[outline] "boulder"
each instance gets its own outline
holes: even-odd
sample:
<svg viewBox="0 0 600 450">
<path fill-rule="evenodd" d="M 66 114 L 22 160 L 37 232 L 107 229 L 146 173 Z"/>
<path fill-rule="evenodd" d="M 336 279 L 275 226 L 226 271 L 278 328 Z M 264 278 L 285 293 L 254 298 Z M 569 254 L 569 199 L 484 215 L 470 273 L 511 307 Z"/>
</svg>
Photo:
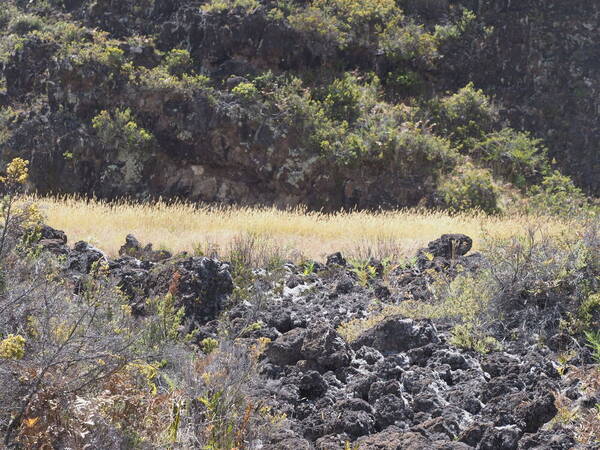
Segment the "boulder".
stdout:
<svg viewBox="0 0 600 450">
<path fill-rule="evenodd" d="M 94 263 L 101 261 L 108 262 L 108 257 L 102 251 L 83 241 L 80 241 L 75 244 L 73 248 L 69 253 L 67 259 L 66 266 L 69 270 L 83 274 L 89 273 Z"/>
<path fill-rule="evenodd" d="M 352 358 L 352 353 L 350 348 L 341 336 L 330 326 L 322 322 L 309 328 L 304 337 L 301 350 L 302 355 L 305 360 L 321 372 L 338 369 L 349 365 Z"/>
<path fill-rule="evenodd" d="M 279 365 L 289 365 L 294 364 L 303 358 L 301 352 L 306 330 L 299 328 L 295 328 L 285 333 L 269 344 L 265 352 L 265 354 L 272 363 Z"/>
<path fill-rule="evenodd" d="M 411 349 L 422 347 L 431 343 L 439 343 L 440 341 L 435 327 L 431 321 L 416 321 L 399 316 L 393 316 L 386 319 L 369 330 L 365 332 L 352 344 L 353 348 L 359 348 L 366 345 L 374 348 L 383 353 L 400 352 L 405 352 Z"/>
</svg>

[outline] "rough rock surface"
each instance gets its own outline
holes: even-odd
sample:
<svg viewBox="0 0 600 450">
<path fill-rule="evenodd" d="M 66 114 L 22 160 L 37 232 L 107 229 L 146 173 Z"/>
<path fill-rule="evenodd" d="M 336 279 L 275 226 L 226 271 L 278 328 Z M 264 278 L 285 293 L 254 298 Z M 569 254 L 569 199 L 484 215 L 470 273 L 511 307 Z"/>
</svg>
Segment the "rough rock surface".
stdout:
<svg viewBox="0 0 600 450">
<path fill-rule="evenodd" d="M 593 405 L 600 395 L 580 392 L 578 387 L 561 376 L 548 346 L 533 340 L 506 342 L 503 350 L 484 354 L 458 348 L 449 343 L 447 326 L 427 320 L 415 320 L 391 315 L 375 326 L 365 330 L 349 345 L 335 330 L 339 324 L 350 319 L 367 317 L 370 299 L 377 295 L 378 280 L 362 287 L 345 265 L 341 254 L 330 256 L 326 265 L 315 264 L 316 273 L 303 276 L 301 268 L 286 263 L 280 292 L 268 287 L 271 296 L 252 317 L 263 325 L 245 334 L 250 338 L 268 337 L 270 341 L 262 356 L 260 375 L 255 394 L 287 417 L 288 428 L 272 437 L 266 448 L 283 449 L 344 449 L 348 442 L 354 448 L 379 450 L 396 449 L 462 449 L 497 450 L 579 448 L 571 429 L 549 425 L 557 414 L 556 396 L 565 394 Z M 198 327 L 199 336 L 216 336 L 215 320 L 223 310 L 233 287 L 228 265 L 217 260 L 180 255 L 156 262 L 125 256 L 111 260 L 98 250 L 81 241 L 68 249 L 63 233 L 45 227 L 39 244 L 54 253 L 57 240 L 67 249 L 65 271 L 76 279 L 86 276 L 96 262 L 105 262 L 111 274 L 140 314 L 144 313 L 143 297 L 172 292 Z M 447 251 L 448 236 L 444 236 L 420 251 L 435 254 L 428 264 L 452 275 L 451 259 L 462 261 L 471 271 L 483 264 L 480 257 L 466 255 L 472 242 L 467 236 L 451 235 L 465 244 L 452 258 Z M 426 275 L 416 266 L 411 273 L 405 269 L 392 274 L 392 278 L 411 279 L 403 285 L 418 285 Z M 253 307 L 249 301 L 229 308 L 228 317 L 233 323 Z M 382 296 L 378 301 L 400 302 L 410 291 L 401 289 L 398 294 Z M 128 236 L 125 248 L 142 248 L 132 236 Z M 348 284 L 347 288 L 339 289 L 340 283 Z"/>
<path fill-rule="evenodd" d="M 31 161 L 31 180 L 40 192 L 76 192 L 106 197 L 131 196 L 176 196 L 200 201 L 274 204 L 279 205 L 305 204 L 315 208 L 411 206 L 430 195 L 434 185 L 428 164 L 417 165 L 403 177 L 385 167 L 334 168 L 315 154 L 301 152 L 296 129 L 282 130 L 253 110 L 217 108 L 209 95 L 132 85 L 122 71 L 94 61 L 78 65 L 69 57 L 58 53 L 59 45 L 37 34 L 29 34 L 0 67 L 0 81 L 7 86 L 0 100 L 19 111 L 11 121 L 2 160 L 21 155 Z M 553 157 L 590 192 L 599 192 L 600 154 L 595 148 L 600 136 L 600 124 L 597 113 L 600 73 L 597 35 L 600 10 L 596 2 L 585 0 L 501 0 L 417 1 L 405 0 L 400 3 L 407 14 L 430 28 L 445 23 L 456 3 L 475 12 L 487 34 L 467 36 L 463 43 L 440 49 L 444 55 L 441 67 L 420 74 L 427 91 L 454 91 L 473 81 L 504 105 L 500 113 L 514 129 L 528 130 L 545 140 Z M 202 11 L 193 0 L 157 0 L 140 3 L 135 1 L 71 0 L 57 3 L 82 24 L 108 32 L 112 37 L 124 39 L 137 35 L 156 36 L 156 40 L 124 41 L 119 48 L 136 66 L 152 68 L 160 62 L 159 50 L 188 49 L 197 66 L 197 73 L 206 73 L 228 90 L 247 77 L 267 72 L 317 73 L 324 67 L 338 66 L 345 71 L 360 70 L 375 71 L 382 80 L 398 62 L 384 60 L 378 49 L 354 45 L 341 51 L 328 42 L 300 33 L 288 24 L 270 19 L 262 6 L 249 15 L 236 8 L 229 14 Z M 132 156 L 104 149 L 94 135 L 90 120 L 100 111 L 125 106 L 132 108 L 156 137 L 157 148 L 137 162 L 139 173 L 128 174 Z M 225 89 L 223 106 L 231 103 L 232 97 Z M 84 34 L 82 41 L 91 41 L 93 37 Z M 418 66 L 418 61 L 408 61 L 407 66 Z"/>
</svg>

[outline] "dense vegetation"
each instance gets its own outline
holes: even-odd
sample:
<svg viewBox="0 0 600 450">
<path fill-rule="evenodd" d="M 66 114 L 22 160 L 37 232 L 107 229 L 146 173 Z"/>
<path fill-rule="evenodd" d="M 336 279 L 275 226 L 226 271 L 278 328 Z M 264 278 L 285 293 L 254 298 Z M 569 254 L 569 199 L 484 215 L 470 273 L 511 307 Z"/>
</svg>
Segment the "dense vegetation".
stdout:
<svg viewBox="0 0 600 450">
<path fill-rule="evenodd" d="M 478 78 L 472 67 L 505 61 L 485 62 L 503 24 L 490 24 L 494 1 L 477 6 L 467 2 L 388 0 L 351 1 L 323 0 L 309 2 L 244 0 L 115 2 L 38 0 L 26 3 L 10 0 L 0 15 L 0 81 L 5 92 L 0 117 L 0 143 L 5 163 L 17 155 L 32 161 L 31 182 L 41 192 L 71 192 L 113 197 L 179 196 L 194 200 L 285 205 L 303 204 L 330 209 L 349 207 L 368 208 L 421 205 L 459 210 L 478 208 L 494 213 L 515 207 L 563 209 L 586 202 L 582 191 L 557 168 L 576 174 L 579 186 L 595 192 L 596 152 L 580 146 L 582 170 L 570 163 L 578 157 L 556 130 L 528 127 L 505 113 L 513 107 L 489 81 Z M 566 190 L 573 201 L 564 206 L 559 198 Z"/>
</svg>

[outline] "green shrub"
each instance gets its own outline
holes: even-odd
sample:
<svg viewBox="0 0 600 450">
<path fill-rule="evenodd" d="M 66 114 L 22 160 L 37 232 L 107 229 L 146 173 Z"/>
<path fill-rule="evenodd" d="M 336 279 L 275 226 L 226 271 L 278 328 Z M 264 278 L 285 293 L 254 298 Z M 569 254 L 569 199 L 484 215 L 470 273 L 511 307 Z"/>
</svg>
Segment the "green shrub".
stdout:
<svg viewBox="0 0 600 450">
<path fill-rule="evenodd" d="M 4 145 L 9 140 L 12 135 L 11 122 L 16 118 L 16 114 L 13 108 L 9 107 L 0 107 L 0 145 Z"/>
<path fill-rule="evenodd" d="M 509 128 L 505 128 L 500 131 L 487 135 L 480 143 L 476 144 L 472 151 L 473 156 L 481 159 L 497 174 L 505 178 L 521 188 L 525 188 L 527 184 L 547 170 L 547 162 L 545 150 L 541 145 L 541 140 L 532 138 L 528 132 L 518 132 Z"/>
<path fill-rule="evenodd" d="M 386 103 L 380 99 L 380 87 L 378 78 L 362 83 L 352 75 L 347 75 L 332 84 L 332 88 L 314 93 L 304 87 L 300 80 L 294 79 L 287 83 L 277 84 L 273 92 L 265 89 L 267 101 L 276 109 L 290 133 L 298 137 L 303 149 L 313 151 L 337 166 L 354 166 L 365 163 L 377 164 L 386 170 L 395 171 L 398 176 L 414 176 L 421 173 L 436 177 L 439 172 L 451 169 L 456 161 L 457 155 L 447 140 L 432 134 L 430 129 L 421 123 L 411 122 L 407 106 Z"/>
<path fill-rule="evenodd" d="M 455 212 L 466 211 L 476 209 L 492 214 L 500 211 L 498 204 L 500 193 L 495 183 L 489 170 L 477 168 L 470 163 L 467 163 L 458 168 L 439 185 L 437 192 L 437 196 L 441 206 Z"/>
<path fill-rule="evenodd" d="M 598 364 L 600 364 L 600 331 L 586 331 L 585 334 L 587 342 L 588 347 L 592 350 L 593 357 Z"/>
<path fill-rule="evenodd" d="M 325 43 L 330 43 L 330 51 L 337 46 L 342 46 L 346 45 L 349 38 L 346 33 L 341 32 L 342 25 L 336 17 L 324 14 L 318 7 L 309 6 L 289 16 L 288 20 L 291 26 L 297 31 L 304 35 L 307 40 L 310 38 L 325 41 Z"/>
<path fill-rule="evenodd" d="M 402 13 L 393 0 L 315 0 L 308 7 L 298 10 L 289 16 L 289 22 L 295 29 L 305 34 L 310 34 L 318 36 L 343 48 L 352 43 L 367 45 L 375 41 L 380 31 L 396 16 Z"/>
<path fill-rule="evenodd" d="M 567 217 L 571 217 L 588 213 L 593 215 L 593 209 L 584 193 L 575 185 L 570 177 L 563 175 L 558 171 L 554 171 L 546 176 L 539 185 L 534 186 L 529 190 L 528 207 L 530 212 L 541 214 L 547 214 Z"/>
<path fill-rule="evenodd" d="M 153 134 L 136 124 L 130 109 L 117 109 L 111 113 L 103 111 L 92 119 L 92 124 L 100 142 L 105 150 L 116 155 L 119 160 L 123 162 L 122 175 L 125 183 L 135 183 L 141 181 L 144 164 L 151 156 L 151 152 L 155 143 Z"/>
<path fill-rule="evenodd" d="M 218 340 L 213 338 L 205 338 L 200 342 L 200 346 L 202 350 L 205 354 L 209 354 L 216 350 L 218 348 L 219 344 Z"/>
<path fill-rule="evenodd" d="M 0 340 L 0 358 L 5 359 L 22 359 L 25 355 L 25 346 L 26 340 L 23 336 L 10 334 L 9 336 L 2 340 Z"/>
<path fill-rule="evenodd" d="M 408 63 L 424 68 L 433 68 L 435 62 L 439 55 L 436 41 L 433 35 L 427 32 L 423 26 L 410 22 L 405 24 L 399 16 L 392 21 L 380 35 L 379 45 L 385 56 L 389 59 L 391 63 L 404 66 Z"/>
<path fill-rule="evenodd" d="M 470 83 L 455 94 L 444 98 L 433 104 L 434 118 L 437 123 L 437 129 L 443 134 L 449 137 L 460 151 L 468 151 L 479 141 L 492 130 L 497 121 L 497 114 L 489 99 L 481 90 L 475 89 L 474 84 Z"/>
<path fill-rule="evenodd" d="M 189 74 L 185 73 L 180 76 L 172 75 L 165 66 L 160 66 L 150 69 L 139 66 L 135 66 L 128 63 L 123 66 L 123 71 L 127 73 L 130 83 L 137 86 L 155 90 L 165 90 L 178 92 L 190 97 L 197 91 L 203 91 L 212 98 L 213 91 L 210 87 L 210 78 L 204 75 Z"/>
<path fill-rule="evenodd" d="M 181 77 L 183 74 L 192 72 L 193 68 L 193 62 L 189 52 L 183 49 L 172 49 L 166 54 L 164 59 L 164 63 L 168 70 L 170 74 L 176 76 Z"/>
<path fill-rule="evenodd" d="M 120 48 L 121 42 L 109 38 L 106 32 L 94 30 L 92 34 L 92 40 L 73 39 L 72 41 L 64 42 L 59 51 L 58 55 L 69 60 L 73 64 L 77 66 L 81 66 L 92 63 L 106 66 L 112 69 L 120 69 L 122 65 L 126 62 L 124 51 Z M 59 33 L 56 37 L 60 39 L 61 37 L 60 33 L 66 33 L 66 35 L 76 38 L 79 33 L 82 38 L 85 31 L 66 28 L 62 29 L 59 27 L 56 32 Z"/>
<path fill-rule="evenodd" d="M 241 82 L 232 89 L 232 93 L 238 96 L 247 100 L 252 100 L 250 99 L 256 98 L 259 92 L 256 86 L 251 82 Z"/>
<path fill-rule="evenodd" d="M 491 313 L 500 320 L 506 315 L 513 315 L 517 310 L 524 325 L 530 329 L 537 328 L 537 332 L 552 332 L 550 327 L 555 327 L 563 317 L 556 314 L 561 309 L 576 315 L 582 312 L 585 320 L 585 311 L 578 311 L 581 307 L 585 309 L 592 307 L 589 296 L 598 289 L 597 281 L 600 274 L 597 259 L 600 248 L 600 239 L 597 228 L 592 225 L 586 230 L 573 231 L 570 235 L 551 237 L 545 235 L 540 225 L 536 228 L 526 229 L 527 233 L 518 237 L 506 238 L 487 238 L 483 245 L 482 252 L 488 262 L 493 297 Z M 542 313 L 540 319 L 533 319 L 538 312 Z"/>
<path fill-rule="evenodd" d="M 583 332 L 596 329 L 600 329 L 600 293 L 596 293 L 591 295 L 583 301 L 577 310 L 573 313 L 569 314 L 567 319 L 560 325 L 572 334 L 579 334 Z"/>
<path fill-rule="evenodd" d="M 139 127 L 134 119 L 130 109 L 116 109 L 112 114 L 107 111 L 103 111 L 92 119 L 92 124 L 100 140 L 105 147 L 118 150 L 123 149 L 132 152 L 138 152 L 147 150 L 150 146 L 153 140 L 152 134 L 143 128 Z"/>
<path fill-rule="evenodd" d="M 347 73 L 344 78 L 334 80 L 326 89 L 326 94 L 323 100 L 323 103 L 326 113 L 331 119 L 339 121 L 345 121 L 351 124 L 359 117 L 361 110 L 360 106 L 361 94 L 361 87 L 358 83 L 357 78 Z"/>
<path fill-rule="evenodd" d="M 180 327 L 184 318 L 185 312 L 184 307 L 177 307 L 175 303 L 175 298 L 171 293 L 167 293 L 165 296 L 148 299 L 146 302 L 148 316 L 145 321 L 144 328 L 143 345 L 150 349 L 157 350 L 169 342 L 177 342 L 180 337 Z"/>
<path fill-rule="evenodd" d="M 451 329 L 451 336 L 449 341 L 451 344 L 461 348 L 473 350 L 483 354 L 502 349 L 501 345 L 494 337 L 486 335 L 482 332 L 482 327 L 479 327 L 471 323 L 465 324 L 457 325 Z"/>
<path fill-rule="evenodd" d="M 11 21 L 15 16 L 19 15 L 18 9 L 12 5 L 4 5 L 0 10 L 0 31 L 4 31 L 8 26 Z"/>
<path fill-rule="evenodd" d="M 234 10 L 241 11 L 247 14 L 252 14 L 260 7 L 260 3 L 256 0 L 211 0 L 201 7 L 204 12 L 211 13 L 217 13 L 228 12 Z"/>
<path fill-rule="evenodd" d="M 460 17 L 454 22 L 442 25 L 435 25 L 434 37 L 438 43 L 443 43 L 449 41 L 460 39 L 466 32 L 473 28 L 477 17 L 475 13 L 468 9 L 463 9 Z"/>
</svg>

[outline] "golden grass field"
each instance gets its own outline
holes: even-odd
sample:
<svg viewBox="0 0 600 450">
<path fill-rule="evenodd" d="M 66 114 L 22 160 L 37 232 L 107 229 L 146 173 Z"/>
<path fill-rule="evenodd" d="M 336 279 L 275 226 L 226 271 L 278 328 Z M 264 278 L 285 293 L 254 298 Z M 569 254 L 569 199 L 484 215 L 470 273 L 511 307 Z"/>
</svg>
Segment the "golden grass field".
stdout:
<svg viewBox="0 0 600 450">
<path fill-rule="evenodd" d="M 575 223 L 528 216 L 492 217 L 481 214 L 448 215 L 442 212 L 407 210 L 380 212 L 344 212 L 328 214 L 297 209 L 285 211 L 272 208 L 232 207 L 213 207 L 182 203 L 168 204 L 161 202 L 150 204 L 138 204 L 127 202 L 107 202 L 66 197 L 62 198 L 35 198 L 49 225 L 65 231 L 71 243 L 84 239 L 114 256 L 130 232 L 143 243 L 153 242 L 155 248 L 164 248 L 173 252 L 190 251 L 197 247 L 218 249 L 223 256 L 234 239 L 247 233 L 254 234 L 285 252 L 288 257 L 305 257 L 320 260 L 333 251 L 341 251 L 356 258 L 369 256 L 412 255 L 416 249 L 445 233 L 463 233 L 473 237 L 476 249 L 485 234 L 493 236 L 505 237 L 524 232 L 527 227 L 542 225 L 547 232 L 554 234 L 572 229 Z"/>
</svg>

